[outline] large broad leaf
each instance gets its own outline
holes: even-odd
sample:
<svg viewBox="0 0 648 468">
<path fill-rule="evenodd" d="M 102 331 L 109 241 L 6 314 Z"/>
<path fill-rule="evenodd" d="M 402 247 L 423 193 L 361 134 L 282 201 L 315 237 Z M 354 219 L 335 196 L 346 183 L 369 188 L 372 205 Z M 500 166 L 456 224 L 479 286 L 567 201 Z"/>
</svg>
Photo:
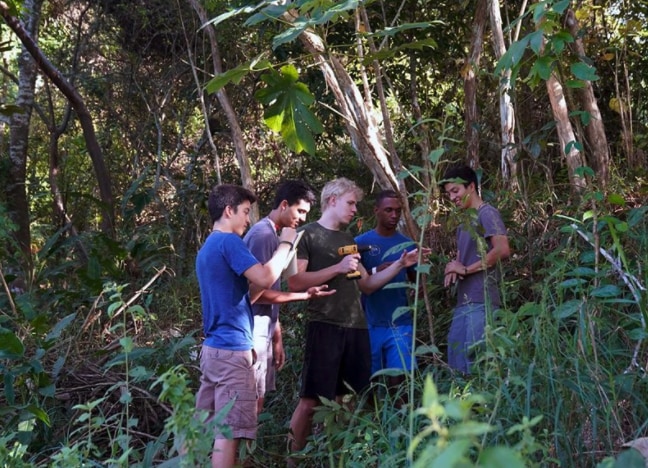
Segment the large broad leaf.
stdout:
<svg viewBox="0 0 648 468">
<path fill-rule="evenodd" d="M 551 56 L 542 56 L 536 60 L 529 74 L 531 76 L 536 75 L 545 81 L 549 79 L 553 70 L 553 65 L 555 61 L 555 57 Z"/>
<path fill-rule="evenodd" d="M 597 76 L 595 68 L 583 62 L 578 62 L 571 65 L 570 69 L 574 76 L 580 80 L 589 81 L 595 81 L 600 78 Z"/>
<path fill-rule="evenodd" d="M 518 41 L 512 43 L 508 50 L 501 57 L 495 69 L 495 74 L 500 74 L 503 70 L 515 67 L 520 61 L 529 43 L 529 38 L 528 36 Z"/>
<path fill-rule="evenodd" d="M 323 132 L 323 127 L 315 115 L 310 111 L 309 107 L 315 100 L 305 84 L 298 81 L 298 73 L 293 65 L 285 65 L 279 72 L 272 70 L 261 77 L 267 86 L 259 91 L 254 96 L 265 106 L 264 120 L 270 129 L 280 134 L 286 145 L 292 150 L 298 153 L 304 151 L 314 155 L 315 151 L 314 135 Z"/>
</svg>

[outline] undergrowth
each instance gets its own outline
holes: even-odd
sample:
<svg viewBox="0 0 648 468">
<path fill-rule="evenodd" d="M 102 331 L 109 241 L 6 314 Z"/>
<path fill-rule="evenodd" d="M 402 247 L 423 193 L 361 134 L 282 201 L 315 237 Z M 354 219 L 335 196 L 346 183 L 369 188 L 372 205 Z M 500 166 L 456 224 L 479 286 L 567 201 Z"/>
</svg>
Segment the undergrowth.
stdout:
<svg viewBox="0 0 648 468">
<path fill-rule="evenodd" d="M 316 429 L 306 449 L 295 457 L 303 467 L 554 466 L 644 466 L 634 450 L 622 451 L 622 444 L 648 435 L 647 315 L 647 207 L 626 201 L 621 195 L 592 192 L 577 206 L 550 214 L 540 212 L 533 222 L 517 223 L 522 206 L 531 207 L 512 195 L 498 194 L 516 255 L 504 266 L 503 308 L 489 318 L 486 337 L 471 377 L 453 374 L 442 361 L 453 297 L 438 287 L 440 267 L 451 251 L 436 251 L 427 274 L 429 301 L 433 314 L 432 330 L 424 309 L 417 303 L 418 369 L 409 374 L 397 393 L 388 392 L 378 375 L 369 391 L 344 404 L 324 400 L 316 415 Z M 18 262 L 3 261 L 0 306 L 0 370 L 3 377 L 0 398 L 0 466 L 200 466 L 208 458 L 212 440 L 203 416 L 193 414 L 194 397 L 198 384 L 197 352 L 200 335 L 200 306 L 194 278 L 167 276 L 161 255 L 133 280 L 117 266 L 125 251 L 116 246 L 110 251 L 94 248 L 95 259 L 85 264 L 69 253 L 70 242 L 58 236 L 45 245 L 24 288 L 17 287 Z M 306 319 L 303 304 L 293 304 L 281 310 L 288 364 L 278 375 L 278 391 L 267 396 L 257 441 L 243 447 L 241 455 L 249 466 L 285 466 L 287 425 L 297 400 Z M 0 245 L 8 243 L 13 226 L 0 216 Z M 107 247 L 103 239 L 88 239 L 84 241 Z M 404 394 L 410 405 L 401 405 Z"/>
</svg>

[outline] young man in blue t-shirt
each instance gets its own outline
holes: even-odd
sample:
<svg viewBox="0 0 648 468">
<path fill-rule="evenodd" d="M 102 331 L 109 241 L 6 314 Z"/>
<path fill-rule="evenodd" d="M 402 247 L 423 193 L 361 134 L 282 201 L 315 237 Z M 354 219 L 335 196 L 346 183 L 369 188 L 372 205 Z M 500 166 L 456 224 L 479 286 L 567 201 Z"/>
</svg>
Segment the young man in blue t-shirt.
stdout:
<svg viewBox="0 0 648 468">
<path fill-rule="evenodd" d="M 407 285 L 399 287 L 383 287 L 368 295 L 362 294 L 362 302 L 369 330 L 372 360 L 371 374 L 383 369 L 403 369 L 409 371 L 416 365 L 413 356 L 413 312 L 407 309 L 409 305 Z M 376 227 L 354 239 L 358 245 L 370 245 L 371 249 L 361 254 L 361 263 L 371 275 L 383 270 L 399 258 L 403 250 L 413 250 L 417 247 L 412 240 L 398 231 L 398 226 L 402 212 L 402 205 L 398 194 L 392 190 L 384 190 L 377 195 L 374 206 L 374 213 L 376 217 Z M 398 283 L 403 284 L 416 278 L 415 266 L 402 270 L 384 286 Z M 404 375 L 387 377 L 389 386 L 394 388 L 404 380 Z"/>
<path fill-rule="evenodd" d="M 221 433 L 215 434 L 214 450 L 212 457 L 212 467 L 229 467 L 234 465 L 238 443 L 241 438 L 255 439 L 257 423 L 256 405 L 257 401 L 253 366 L 255 359 L 252 334 L 253 319 L 248 282 L 260 288 L 271 288 L 282 272 L 296 237 L 296 229 L 284 228 L 279 237 L 279 244 L 272 257 L 267 263 L 262 264 L 251 254 L 241 237 L 250 223 L 249 212 L 257 196 L 243 187 L 225 184 L 216 186 L 209 195 L 208 208 L 213 224 L 213 230 L 198 253 L 196 260 L 196 271 L 200 289 L 204 332 L 205 338 L 201 354 L 201 382 L 196 401 L 196 409 L 207 411 L 211 417 L 234 399 L 234 404 L 223 423 L 231 427 L 233 439 L 228 439 Z"/>
<path fill-rule="evenodd" d="M 487 312 L 491 312 L 500 307 L 500 298 L 498 286 L 499 274 L 496 266 L 500 261 L 509 257 L 510 251 L 506 228 L 499 212 L 496 208 L 483 201 L 479 194 L 477 176 L 474 170 L 466 165 L 449 169 L 444 176 L 442 186 L 450 200 L 467 215 L 457 230 L 457 257 L 446 265 L 444 275 L 444 285 L 447 287 L 457 282 L 457 300 L 448 337 L 448 363 L 451 368 L 465 374 L 469 374 L 474 352 L 471 348 L 483 339 Z"/>
</svg>

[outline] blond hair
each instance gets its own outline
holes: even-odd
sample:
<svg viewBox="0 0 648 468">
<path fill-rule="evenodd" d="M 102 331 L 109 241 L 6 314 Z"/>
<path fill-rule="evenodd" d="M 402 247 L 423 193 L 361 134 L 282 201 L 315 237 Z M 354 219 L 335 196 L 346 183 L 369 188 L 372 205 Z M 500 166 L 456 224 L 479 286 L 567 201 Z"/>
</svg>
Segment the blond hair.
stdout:
<svg viewBox="0 0 648 468">
<path fill-rule="evenodd" d="M 323 187 L 321 194 L 321 202 L 322 212 L 327 209 L 330 199 L 334 196 L 339 197 L 347 193 L 352 192 L 356 195 L 358 202 L 363 198 L 363 190 L 355 184 L 356 183 L 344 177 L 340 177 L 329 182 Z"/>
</svg>

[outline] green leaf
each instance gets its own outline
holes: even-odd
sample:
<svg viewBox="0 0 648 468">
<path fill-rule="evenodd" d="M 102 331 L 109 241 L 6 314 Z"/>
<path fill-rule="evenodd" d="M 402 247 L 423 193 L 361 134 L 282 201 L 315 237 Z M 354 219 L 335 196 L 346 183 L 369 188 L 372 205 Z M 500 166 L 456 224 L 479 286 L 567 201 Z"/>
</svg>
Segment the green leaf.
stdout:
<svg viewBox="0 0 648 468">
<path fill-rule="evenodd" d="M 76 317 L 76 312 L 68 315 L 59 321 L 51 330 L 46 337 L 46 341 L 50 341 L 55 340 L 59 338 L 63 330 L 69 326 L 73 322 Z"/>
<path fill-rule="evenodd" d="M 597 76 L 595 68 L 583 62 L 578 62 L 571 65 L 570 69 L 573 75 L 578 79 L 586 81 L 595 81 L 600 78 Z"/>
<path fill-rule="evenodd" d="M 553 65 L 555 58 L 551 56 L 544 56 L 537 59 L 533 65 L 530 71 L 529 76 L 537 75 L 543 80 L 548 80 L 551 76 L 553 69 Z"/>
<path fill-rule="evenodd" d="M 596 276 L 596 272 L 593 268 L 585 267 L 577 267 L 567 273 L 569 276 L 584 277 L 592 277 Z"/>
<path fill-rule="evenodd" d="M 558 284 L 558 287 L 562 289 L 578 287 L 583 285 L 587 283 L 586 282 L 585 280 L 580 278 L 570 278 L 572 279 L 565 280 Z"/>
<path fill-rule="evenodd" d="M 457 466 L 458 463 L 467 462 L 466 454 L 470 447 L 471 443 L 470 440 L 462 440 L 454 441 L 446 446 L 439 456 L 435 458 L 429 466 L 431 468 L 445 468 Z"/>
<path fill-rule="evenodd" d="M 415 354 L 418 356 L 426 355 L 431 354 L 439 354 L 440 351 L 439 351 L 438 347 L 431 345 L 421 345 L 417 347 L 416 346 Z"/>
<path fill-rule="evenodd" d="M 580 152 L 584 151 L 583 150 L 583 147 L 581 143 L 577 141 L 573 140 L 569 142 L 568 142 L 566 146 L 565 147 L 565 154 L 567 154 L 571 152 L 572 148 Z"/>
<path fill-rule="evenodd" d="M 519 452 L 507 447 L 498 446 L 500 447 L 487 447 L 481 454 L 478 461 L 478 466 L 489 467 L 523 468 L 526 466 L 520 458 Z"/>
<path fill-rule="evenodd" d="M 293 4 L 290 2 L 285 2 L 279 5 L 274 4 L 269 6 L 261 11 L 251 16 L 245 21 L 244 26 L 253 26 L 265 21 L 277 19 L 283 15 L 288 9 L 293 8 Z"/>
<path fill-rule="evenodd" d="M 594 297 L 602 298 L 606 298 L 617 297 L 621 295 L 621 290 L 615 285 L 606 285 L 596 288 L 591 291 L 590 295 Z"/>
<path fill-rule="evenodd" d="M 581 305 L 581 301 L 577 300 L 571 300 L 566 302 L 559 305 L 556 309 L 553 314 L 555 318 L 560 319 L 564 319 L 569 317 L 576 313 L 580 309 Z"/>
<path fill-rule="evenodd" d="M 460 438 L 465 437 L 480 436 L 492 431 L 494 427 L 487 423 L 478 422 L 474 421 L 465 421 L 450 428 L 450 434 L 454 437 Z"/>
<path fill-rule="evenodd" d="M 392 320 L 394 321 L 400 317 L 407 314 L 411 313 L 411 308 L 408 306 L 401 306 L 396 308 L 392 315 Z"/>
<path fill-rule="evenodd" d="M 125 353 L 127 353 L 131 352 L 134 348 L 134 342 L 132 338 L 130 337 L 124 337 L 119 340 L 121 346 Z"/>
<path fill-rule="evenodd" d="M 254 6 L 247 6 L 231 10 L 224 13 L 212 19 L 201 26 L 201 29 L 211 25 L 215 26 L 226 20 L 236 16 L 240 14 L 247 14 L 252 12 L 263 6 L 266 2 L 262 2 Z"/>
<path fill-rule="evenodd" d="M 440 158 L 445 152 L 445 148 L 441 147 L 442 148 L 437 148 L 431 151 L 428 156 L 428 159 L 431 163 L 436 164 L 438 163 Z"/>
<path fill-rule="evenodd" d="M 627 331 L 627 334 L 628 338 L 634 341 L 644 340 L 648 338 L 648 332 L 642 328 L 635 328 L 635 329 Z"/>
<path fill-rule="evenodd" d="M 574 170 L 575 174 L 581 177 L 594 177 L 595 173 L 593 169 L 588 166 L 581 166 L 579 167 L 578 167 Z M 567 147 L 570 147 L 570 144 L 573 144 L 580 151 L 582 151 L 582 145 L 577 142 L 573 141 L 569 143 L 568 143 Z M 567 153 L 567 148 L 566 151 Z"/>
<path fill-rule="evenodd" d="M 4 392 L 4 396 L 6 401 L 10 407 L 15 404 L 15 393 L 14 386 L 15 376 L 10 372 L 5 371 L 3 376 Z M 0 411 L 4 409 L 5 405 L 0 405 Z M 0 339 L 3 337 L 0 335 Z"/>
<path fill-rule="evenodd" d="M 627 220 L 629 227 L 634 227 L 638 224 L 644 221 L 648 211 L 648 206 L 643 206 L 631 209 L 628 215 Z"/>
<path fill-rule="evenodd" d="M 528 35 L 527 37 L 513 43 L 509 48 L 502 56 L 499 61 L 495 69 L 495 74 L 500 74 L 504 69 L 508 69 L 512 68 L 518 64 L 523 56 L 529 41 Z"/>
<path fill-rule="evenodd" d="M 25 409 L 39 420 L 41 421 L 48 426 L 50 426 L 50 420 L 48 414 L 41 408 L 35 405 L 31 404 L 25 408 Z"/>
<path fill-rule="evenodd" d="M 216 76 L 208 82 L 205 88 L 207 93 L 212 94 L 216 93 L 225 86 L 230 83 L 239 84 L 243 78 L 249 74 L 268 69 L 271 65 L 269 60 L 260 58 L 260 56 L 251 61 L 240 65 Z"/>
<path fill-rule="evenodd" d="M 309 106 L 314 102 L 314 98 L 304 83 L 298 82 L 298 71 L 293 65 L 285 65 L 279 72 L 272 70 L 261 77 L 266 84 L 265 88 L 259 90 L 255 95 L 256 99 L 266 106 L 264 112 L 264 121 L 271 130 L 280 134 L 285 144 L 292 150 L 298 153 L 304 151 L 314 155 L 315 151 L 314 135 L 323 132 L 323 127 L 315 115 L 310 111 Z"/>
<path fill-rule="evenodd" d="M 615 193 L 610 193 L 612 194 L 609 194 L 607 199 L 609 203 L 614 205 L 621 206 L 625 206 L 626 202 L 623 196 L 619 194 Z"/>
<path fill-rule="evenodd" d="M 570 1 L 571 0 L 563 0 L 559 1 L 554 4 L 553 5 L 551 9 L 557 13 L 561 15 L 563 14 L 565 10 L 569 7 Z"/>
<path fill-rule="evenodd" d="M 567 80 L 565 85 L 569 88 L 574 89 L 581 89 L 585 87 L 586 85 L 585 81 L 579 80 Z"/>
<path fill-rule="evenodd" d="M 590 123 L 591 119 L 591 115 L 589 112 L 585 111 L 573 111 L 569 113 L 570 117 L 579 117 L 581 121 L 582 124 L 586 126 Z"/>
<path fill-rule="evenodd" d="M 0 359 L 14 359 L 22 357 L 24 355 L 25 349 L 23 344 L 21 340 L 12 332 L 4 332 L 0 334 Z"/>
<path fill-rule="evenodd" d="M 539 54 L 542 48 L 544 37 L 543 31 L 539 29 L 532 33 L 527 36 L 529 43 L 530 48 L 537 54 Z"/>
<path fill-rule="evenodd" d="M 429 22 L 422 22 L 420 23 L 406 23 L 401 25 L 397 27 L 388 27 L 384 29 L 374 32 L 368 35 L 372 37 L 392 37 L 403 31 L 414 29 L 418 29 L 420 30 L 428 28 L 433 24 Z M 436 21 L 439 24 L 443 24 L 443 22 Z"/>
<path fill-rule="evenodd" d="M 646 464 L 645 458 L 639 450 L 632 448 L 626 449 L 619 454 L 614 463 L 614 468 L 645 468 Z"/>
</svg>

